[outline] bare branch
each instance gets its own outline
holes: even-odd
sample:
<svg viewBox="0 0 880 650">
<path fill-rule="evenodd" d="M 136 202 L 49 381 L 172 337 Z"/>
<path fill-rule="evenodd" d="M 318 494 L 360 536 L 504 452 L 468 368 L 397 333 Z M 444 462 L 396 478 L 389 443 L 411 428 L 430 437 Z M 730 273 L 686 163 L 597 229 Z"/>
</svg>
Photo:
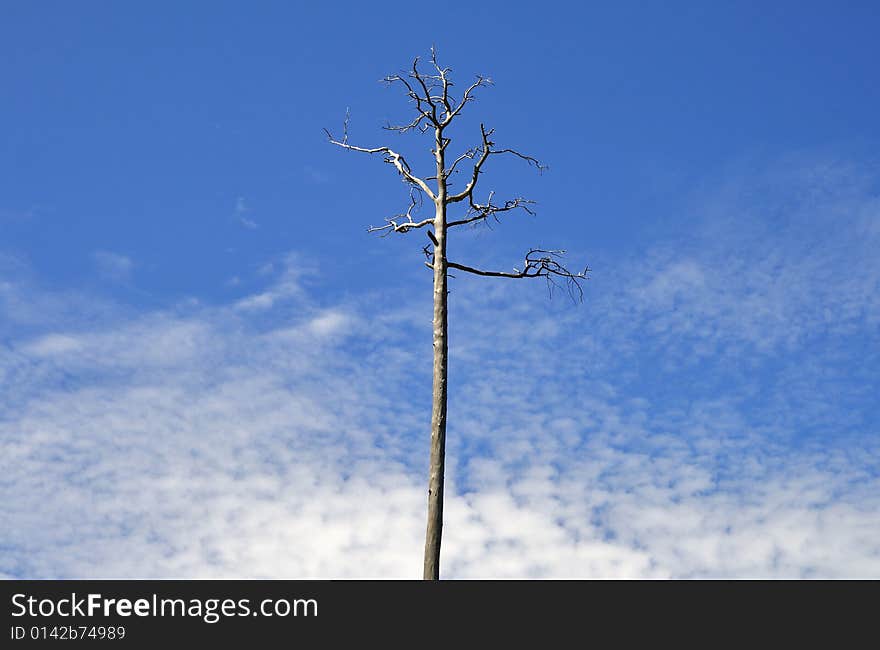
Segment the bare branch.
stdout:
<svg viewBox="0 0 880 650">
<path fill-rule="evenodd" d="M 535 158 L 521 153 L 515 150 L 507 148 L 509 149 L 498 150 L 494 150 L 490 152 L 491 155 L 504 154 L 511 154 L 520 158 L 528 162 L 530 166 L 534 166 L 538 171 L 540 173 L 549 169 L 549 166 L 542 164 Z"/>
<path fill-rule="evenodd" d="M 448 261 L 446 266 L 479 276 L 515 279 L 544 277 L 552 294 L 553 288 L 558 288 L 560 281 L 564 282 L 571 299 L 583 301 L 583 290 L 581 286 L 581 282 L 588 279 L 589 267 L 585 268 L 581 273 L 574 273 L 565 268 L 558 260 L 566 251 L 558 250 L 530 249 L 524 260 L 524 265 L 522 269 L 514 268 L 513 272 L 488 271 Z"/>
<path fill-rule="evenodd" d="M 368 232 L 376 232 L 386 230 L 389 232 L 395 232 L 404 233 L 409 231 L 409 230 L 421 228 L 434 222 L 434 218 L 427 218 L 418 222 L 408 222 L 400 224 L 396 223 L 392 218 L 387 218 L 388 225 L 380 227 L 372 227 L 368 228 Z"/>
<path fill-rule="evenodd" d="M 417 81 L 423 90 L 425 99 L 431 108 L 431 120 L 438 129 L 441 125 L 437 115 L 437 106 L 432 95 L 430 90 L 418 68 L 419 57 L 416 57 L 413 62 L 412 69 L 409 76 Z"/>
<path fill-rule="evenodd" d="M 480 127 L 482 139 L 482 146 L 478 149 L 480 152 L 480 156 L 474 165 L 471 179 L 463 191 L 447 198 L 447 203 L 453 203 L 461 201 L 471 195 L 477 183 L 481 169 L 491 153 L 491 145 L 495 143 L 489 140 L 495 129 L 486 130 L 484 125 L 481 123 Z"/>
<path fill-rule="evenodd" d="M 419 57 L 416 57 L 413 63 L 412 72 L 406 73 L 408 77 L 417 79 L 425 94 L 419 94 L 410 82 L 405 77 L 400 74 L 390 75 L 382 79 L 386 84 L 390 85 L 396 82 L 404 85 L 407 91 L 407 96 L 416 102 L 416 109 L 419 115 L 414 122 L 418 123 L 423 119 L 428 119 L 436 129 L 439 125 L 436 113 L 436 106 L 429 91 L 420 77 L 417 68 Z M 392 127 L 392 130 L 398 130 L 404 132 L 409 129 L 401 129 Z"/>
<path fill-rule="evenodd" d="M 441 124 L 442 128 L 446 126 L 459 114 L 466 104 L 474 99 L 473 91 L 480 87 L 492 85 L 492 79 L 478 75 L 475 81 L 465 90 L 457 107 L 449 113 L 448 111 Z"/>
<path fill-rule="evenodd" d="M 344 123 L 344 131 L 342 140 L 335 139 L 329 130 L 323 129 L 330 143 L 349 150 L 370 154 L 383 154 L 385 162 L 394 165 L 400 175 L 409 183 L 417 186 L 429 196 L 434 201 L 435 196 L 425 181 L 413 174 L 410 167 L 402 155 L 394 151 L 388 147 L 366 148 L 348 144 L 348 132 L 349 114 L 347 110 L 345 122 Z"/>
<path fill-rule="evenodd" d="M 403 233 L 426 226 L 434 221 L 433 217 L 417 222 L 412 218 L 412 212 L 422 203 L 417 200 L 417 191 L 414 186 L 410 193 L 410 204 L 405 213 L 399 214 L 392 217 L 386 218 L 386 225 L 382 226 L 371 226 L 366 230 L 369 232 L 383 232 L 383 237 L 393 232 Z M 420 193 L 418 197 L 421 198 Z"/>
<path fill-rule="evenodd" d="M 447 68 L 441 68 L 436 61 L 436 51 L 432 48 L 431 61 L 438 74 L 434 75 L 425 73 L 419 70 L 420 56 L 414 59 L 410 70 L 386 77 L 382 80 L 387 84 L 400 83 L 406 88 L 407 96 L 415 102 L 418 115 L 411 123 L 385 127 L 402 133 L 418 127 L 423 131 L 431 127 L 420 122 L 427 120 L 433 128 L 442 129 L 448 121 L 449 116 L 453 111 L 449 94 L 449 89 L 452 84 L 446 75 L 452 70 Z M 437 111 L 442 108 L 444 112 L 444 119 L 440 119 Z"/>
<path fill-rule="evenodd" d="M 386 124 L 383 128 L 384 130 L 395 131 L 402 134 L 414 129 L 418 129 L 422 133 L 426 132 L 430 127 L 430 125 L 422 122 L 427 119 L 430 120 L 430 114 L 423 113 L 418 116 L 412 121 L 409 123 L 400 125 Z"/>
<path fill-rule="evenodd" d="M 447 168 L 445 176 L 448 178 L 454 173 L 455 173 L 457 165 L 461 162 L 466 159 L 473 159 L 476 154 L 481 149 L 477 148 L 472 148 L 467 150 L 455 159 L 451 165 Z"/>
<path fill-rule="evenodd" d="M 486 130 L 485 125 L 480 125 L 482 141 L 481 145 L 465 152 L 454 161 L 447 176 L 453 172 L 456 165 L 464 159 L 473 159 L 478 151 L 480 154 L 473 167 L 471 179 L 462 191 L 447 198 L 447 203 L 459 202 L 467 198 L 472 200 L 472 195 L 478 181 L 483 166 L 491 155 L 510 154 L 525 160 L 529 165 L 533 166 L 540 172 L 545 171 L 548 167 L 540 163 L 537 159 L 510 148 L 502 149 L 491 149 L 495 143 L 489 138 L 494 134 L 494 129 Z"/>
<path fill-rule="evenodd" d="M 444 109 L 444 123 L 448 121 L 449 117 L 453 111 L 449 94 L 449 88 L 454 85 L 448 77 L 448 73 L 452 71 L 451 68 L 441 68 L 437 61 L 436 52 L 436 48 L 432 45 L 431 52 L 431 60 L 438 74 L 436 77 L 442 84 L 442 94 L 441 99 Z"/>
<path fill-rule="evenodd" d="M 483 221 L 491 217 L 498 221 L 498 214 L 518 209 L 521 209 L 531 215 L 535 214 L 529 206 L 535 204 L 535 201 L 519 197 L 512 199 L 506 200 L 503 205 L 496 205 L 491 202 L 494 195 L 494 191 L 490 193 L 486 204 L 478 204 L 474 202 L 472 197 L 470 197 L 470 207 L 466 217 L 460 220 L 452 221 L 447 223 L 447 227 L 450 227 Z"/>
</svg>

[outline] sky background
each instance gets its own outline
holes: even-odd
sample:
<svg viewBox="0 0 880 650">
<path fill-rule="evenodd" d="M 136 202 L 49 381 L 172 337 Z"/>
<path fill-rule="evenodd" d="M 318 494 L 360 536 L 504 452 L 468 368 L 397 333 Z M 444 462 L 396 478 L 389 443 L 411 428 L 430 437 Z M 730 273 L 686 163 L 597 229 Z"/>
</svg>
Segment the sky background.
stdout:
<svg viewBox="0 0 880 650">
<path fill-rule="evenodd" d="M 514 160 L 490 160 L 480 188 L 537 200 L 537 215 L 512 214 L 498 225 L 452 230 L 448 254 L 453 261 L 509 271 L 530 246 L 566 248 L 571 266 L 591 265 L 582 305 L 530 283 L 456 276 L 451 282 L 450 404 L 443 576 L 453 578 L 880 577 L 880 82 L 880 10 L 875 3 L 554 3 L 450 2 L 438 17 L 424 4 L 188 2 L 119 3 L 0 2 L 0 575 L 15 578 L 418 578 L 425 523 L 431 360 L 431 275 L 423 266 L 423 232 L 380 238 L 365 230 L 407 207 L 407 191 L 389 165 L 327 144 L 321 128 L 339 131 L 348 107 L 352 143 L 397 146 L 423 176 L 431 170 L 428 138 L 384 132 L 383 123 L 408 121 L 411 109 L 399 91 L 377 82 L 435 46 L 461 88 L 479 73 L 493 78 L 450 134 L 454 153 L 479 143 L 479 122 L 495 128 L 495 141 L 538 157 L 550 167 L 543 175 Z"/>
</svg>

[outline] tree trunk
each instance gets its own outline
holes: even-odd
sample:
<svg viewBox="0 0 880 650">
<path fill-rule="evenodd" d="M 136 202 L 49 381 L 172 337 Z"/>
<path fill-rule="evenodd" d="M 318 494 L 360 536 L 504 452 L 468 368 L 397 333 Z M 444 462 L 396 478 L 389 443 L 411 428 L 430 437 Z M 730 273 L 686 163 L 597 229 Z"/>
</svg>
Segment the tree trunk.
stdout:
<svg viewBox="0 0 880 650">
<path fill-rule="evenodd" d="M 446 221 L 446 184 L 444 176 L 444 144 L 442 133 L 438 130 L 435 145 L 438 174 L 438 195 L 436 201 L 436 214 L 434 222 L 434 232 L 437 243 L 434 249 L 433 270 L 433 383 L 428 498 L 428 516 L 425 547 L 423 578 L 427 580 L 438 580 L 439 576 L 441 538 L 442 534 L 447 406 L 448 333 L 447 324 L 447 298 Z"/>
</svg>

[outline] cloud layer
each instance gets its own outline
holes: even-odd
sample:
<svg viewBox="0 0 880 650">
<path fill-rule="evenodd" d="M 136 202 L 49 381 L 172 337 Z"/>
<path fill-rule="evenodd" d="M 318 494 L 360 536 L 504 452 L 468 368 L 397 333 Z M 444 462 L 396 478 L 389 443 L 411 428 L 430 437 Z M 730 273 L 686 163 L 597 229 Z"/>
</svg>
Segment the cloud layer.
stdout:
<svg viewBox="0 0 880 650">
<path fill-rule="evenodd" d="M 443 563 L 444 576 L 461 578 L 774 577 L 880 577 L 880 448 L 876 407 L 880 310 L 880 208 L 870 182 L 847 168 L 813 166 L 738 180 L 701 204 L 698 228 L 620 259 L 591 261 L 596 270 L 583 307 L 548 299 L 543 287 L 455 279 L 451 311 L 452 324 L 449 465 Z M 160 310 L 132 312 L 85 295 L 44 292 L 10 269 L 0 281 L 4 328 L 0 330 L 0 485 L 0 573 L 14 577 L 275 578 L 419 577 L 424 526 L 430 365 L 429 297 L 403 290 L 328 303 L 300 284 L 307 267 L 290 255 L 261 291 L 213 308 L 194 301 Z"/>
</svg>

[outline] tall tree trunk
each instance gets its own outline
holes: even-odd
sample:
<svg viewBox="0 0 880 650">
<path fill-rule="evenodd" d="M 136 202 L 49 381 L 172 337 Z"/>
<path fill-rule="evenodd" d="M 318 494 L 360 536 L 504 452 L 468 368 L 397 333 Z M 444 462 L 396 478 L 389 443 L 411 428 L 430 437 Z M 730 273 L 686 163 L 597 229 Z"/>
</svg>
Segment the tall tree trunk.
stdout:
<svg viewBox="0 0 880 650">
<path fill-rule="evenodd" d="M 440 555 L 443 515 L 446 427 L 447 415 L 447 373 L 448 367 L 447 286 L 446 231 L 446 184 L 444 176 L 444 142 L 442 133 L 439 129 L 436 134 L 435 153 L 437 164 L 438 191 L 434 224 L 434 232 L 437 243 L 434 248 L 433 269 L 433 383 L 428 498 L 428 516 L 425 547 L 423 578 L 427 580 L 439 580 Z"/>
<path fill-rule="evenodd" d="M 423 571 L 425 580 L 439 580 L 443 512 L 446 428 L 447 423 L 448 369 L 447 288 L 449 268 L 475 275 L 504 278 L 545 278 L 552 290 L 558 280 L 565 281 L 571 297 L 584 296 L 579 282 L 587 279 L 588 268 L 578 274 L 570 272 L 557 260 L 564 251 L 533 248 L 526 253 L 522 268 L 509 272 L 485 270 L 447 260 L 447 227 L 485 222 L 517 209 L 533 214 L 529 206 L 534 202 L 519 196 L 494 205 L 491 191 L 485 205 L 474 201 L 474 192 L 484 165 L 492 154 L 510 154 L 541 170 L 546 169 L 537 159 L 512 149 L 493 149 L 493 130 L 480 123 L 482 144 L 466 150 L 451 162 L 449 171 L 445 166 L 445 150 L 451 139 L 444 137 L 444 131 L 474 97 L 473 92 L 492 83 L 490 79 L 479 75 L 457 100 L 448 94 L 453 85 L 448 75 L 451 69 L 440 67 L 433 47 L 430 60 L 435 73 L 425 74 L 419 70 L 419 57 L 414 59 L 411 71 L 386 77 L 388 83 L 402 83 L 418 114 L 410 123 L 386 127 L 401 134 L 415 130 L 423 134 L 433 127 L 436 176 L 422 178 L 417 176 L 401 154 L 386 146 L 369 148 L 352 145 L 348 141 L 349 114 L 345 119 L 342 139 L 336 139 L 325 129 L 330 142 L 347 150 L 382 156 L 385 163 L 390 163 L 411 189 L 411 205 L 402 217 L 386 219 L 386 225 L 368 228 L 370 232 L 405 233 L 433 225 L 435 231 L 427 233 L 434 245 L 433 254 L 427 246 L 423 251 L 433 262 L 433 384 L 428 496 L 428 516 Z M 457 165 L 468 159 L 474 162 L 464 189 L 448 194 L 447 179 L 456 169 Z M 411 212 L 421 206 L 416 197 L 430 197 L 435 205 L 435 216 L 415 221 Z M 462 203 L 463 216 L 447 223 L 447 204 Z M 429 185 L 430 180 L 437 180 L 436 192 Z"/>
</svg>

